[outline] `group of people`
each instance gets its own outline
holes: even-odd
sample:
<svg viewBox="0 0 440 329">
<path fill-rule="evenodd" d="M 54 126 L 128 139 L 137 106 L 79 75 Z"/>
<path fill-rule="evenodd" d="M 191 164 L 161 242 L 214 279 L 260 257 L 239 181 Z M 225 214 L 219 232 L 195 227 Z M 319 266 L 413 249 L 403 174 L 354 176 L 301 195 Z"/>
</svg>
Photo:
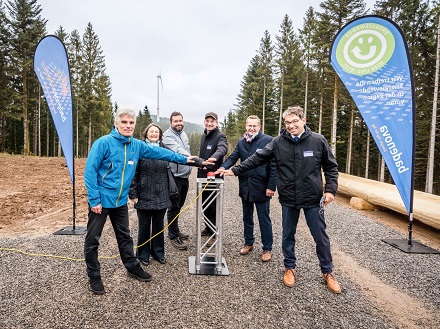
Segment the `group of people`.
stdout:
<svg viewBox="0 0 440 329">
<path fill-rule="evenodd" d="M 132 109 L 118 109 L 115 115 L 114 128 L 111 133 L 98 139 L 93 145 L 86 163 L 84 178 L 88 192 L 89 214 L 84 249 L 87 271 L 91 290 L 96 294 L 103 294 L 105 290 L 101 277 L 98 256 L 99 239 L 108 216 L 115 232 L 121 259 L 129 275 L 142 281 L 152 281 L 152 276 L 139 265 L 148 265 L 151 257 L 162 264 L 166 263 L 163 231 L 165 213 L 168 221 L 168 238 L 173 246 L 181 250 L 186 250 L 189 235 L 180 231 L 178 219 L 188 192 L 191 166 L 198 166 L 197 177 L 206 178 L 209 171 L 214 172 L 217 178 L 236 175 L 239 179 L 239 193 L 242 203 L 244 234 L 244 243 L 239 253 L 247 256 L 254 248 L 254 206 L 257 212 L 262 245 L 261 261 L 268 262 L 272 259 L 273 236 L 270 215 L 270 201 L 277 188 L 282 210 L 282 247 L 285 268 L 283 280 L 286 287 L 294 287 L 296 276 L 295 235 L 301 208 L 303 209 L 308 226 L 316 244 L 316 251 L 323 276 L 329 289 L 336 294 L 342 292 L 339 284 L 332 274 L 332 261 L 329 239 L 325 231 L 324 206 L 333 201 L 337 188 L 338 170 L 337 163 L 325 138 L 309 129 L 301 107 L 288 107 L 283 116 L 285 126 L 275 138 L 262 133 L 260 119 L 256 116 L 249 116 L 246 121 L 246 131 L 228 158 L 224 160 L 228 150 L 227 138 L 218 128 L 218 115 L 209 111 L 204 118 L 205 129 L 201 139 L 199 157 L 192 156 L 187 135 L 184 131 L 183 115 L 178 111 L 170 114 L 170 127 L 164 133 L 154 122 L 143 131 L 143 141 L 132 138 L 137 117 Z M 128 224 L 128 198 L 137 210 L 139 225 L 136 255 Z M 179 200 L 171 204 L 167 190 L 168 178 L 167 170 L 172 170 L 179 194 Z M 203 213 L 215 227 L 216 223 L 216 202 L 212 202 Z M 207 245 L 215 244 L 215 236 L 212 225 L 207 225 L 202 231 L 202 236 L 208 236 Z M 321 172 L 325 173 L 325 183 L 323 188 Z M 203 201 L 209 196 L 207 192 L 202 194 Z M 234 167 L 239 159 L 241 164 Z"/>
</svg>

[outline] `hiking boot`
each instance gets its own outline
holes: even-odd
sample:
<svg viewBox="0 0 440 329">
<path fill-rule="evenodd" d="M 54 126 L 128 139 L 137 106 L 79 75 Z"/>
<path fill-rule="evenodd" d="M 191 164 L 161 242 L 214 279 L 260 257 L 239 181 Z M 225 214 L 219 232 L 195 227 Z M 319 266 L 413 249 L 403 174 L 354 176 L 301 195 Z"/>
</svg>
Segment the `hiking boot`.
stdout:
<svg viewBox="0 0 440 329">
<path fill-rule="evenodd" d="M 323 276 L 326 281 L 328 289 L 334 293 L 337 294 L 341 293 L 341 288 L 335 277 L 331 274 L 333 273 L 325 273 L 327 274 L 323 274 Z"/>
<path fill-rule="evenodd" d="M 172 239 L 170 240 L 171 244 L 177 249 L 181 250 L 185 250 L 187 249 L 187 245 L 182 241 L 180 237 L 176 237 L 178 238 Z"/>
<path fill-rule="evenodd" d="M 205 227 L 201 232 L 201 236 L 210 236 L 211 234 L 210 230 Z"/>
<path fill-rule="evenodd" d="M 139 266 L 135 268 L 128 271 L 128 275 L 137 279 L 141 281 L 146 282 L 152 281 L 152 276 L 147 272 L 142 269 L 143 268 Z"/>
<path fill-rule="evenodd" d="M 251 251 L 254 249 L 253 245 L 245 245 L 241 248 L 240 253 L 242 255 L 246 255 Z"/>
<path fill-rule="evenodd" d="M 286 268 L 284 272 L 283 281 L 285 286 L 289 287 L 293 287 L 295 284 L 295 270 L 290 268 Z"/>
<path fill-rule="evenodd" d="M 264 250 L 261 256 L 261 260 L 264 262 L 269 262 L 272 258 L 272 252 L 269 250 Z"/>
<path fill-rule="evenodd" d="M 182 240 L 187 240 L 189 239 L 189 235 L 181 232 L 179 234 L 179 238 Z"/>
<path fill-rule="evenodd" d="M 97 295 L 103 295 L 105 292 L 102 280 L 97 278 L 98 279 L 90 279 L 90 289 Z"/>
</svg>

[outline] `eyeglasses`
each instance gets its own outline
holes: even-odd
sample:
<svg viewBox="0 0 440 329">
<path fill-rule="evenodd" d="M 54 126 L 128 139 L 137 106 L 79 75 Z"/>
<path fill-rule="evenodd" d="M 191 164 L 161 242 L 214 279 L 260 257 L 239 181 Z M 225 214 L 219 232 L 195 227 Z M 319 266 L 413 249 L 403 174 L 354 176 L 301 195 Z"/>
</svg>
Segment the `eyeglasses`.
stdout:
<svg viewBox="0 0 440 329">
<path fill-rule="evenodd" d="M 300 120 L 301 122 L 301 119 L 295 119 L 291 121 L 284 121 L 285 126 L 289 126 L 293 124 L 297 124 Z"/>
</svg>

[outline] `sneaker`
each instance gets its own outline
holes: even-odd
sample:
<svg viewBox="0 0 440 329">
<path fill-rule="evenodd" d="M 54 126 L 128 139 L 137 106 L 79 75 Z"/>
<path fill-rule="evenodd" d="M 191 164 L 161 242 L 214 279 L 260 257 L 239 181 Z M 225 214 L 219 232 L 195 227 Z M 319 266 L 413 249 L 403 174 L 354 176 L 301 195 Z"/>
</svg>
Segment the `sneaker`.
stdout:
<svg viewBox="0 0 440 329">
<path fill-rule="evenodd" d="M 128 275 L 137 279 L 141 281 L 146 282 L 152 281 L 152 276 L 147 272 L 142 269 L 140 266 L 128 271 Z"/>
<path fill-rule="evenodd" d="M 171 244 L 177 249 L 181 250 L 185 250 L 187 249 L 187 245 L 182 241 L 180 237 L 176 237 L 178 238 L 172 239 L 170 240 Z"/>
<path fill-rule="evenodd" d="M 328 289 L 334 293 L 337 294 L 341 293 L 341 288 L 335 277 L 331 274 L 333 273 L 325 273 L 327 274 L 323 274 L 323 276 L 326 281 Z"/>
<path fill-rule="evenodd" d="M 264 262 L 269 262 L 272 258 L 272 252 L 268 250 L 264 250 L 261 256 L 261 260 Z"/>
<path fill-rule="evenodd" d="M 181 233 L 180 231 L 179 236 L 181 240 L 189 240 L 189 235 L 184 233 Z"/>
<path fill-rule="evenodd" d="M 286 268 L 284 272 L 283 281 L 285 286 L 289 287 L 293 287 L 295 284 L 295 270 L 290 268 Z"/>
<path fill-rule="evenodd" d="M 242 255 L 246 255 L 251 251 L 254 249 L 253 245 L 245 245 L 241 248 L 240 253 Z"/>
<path fill-rule="evenodd" d="M 211 234 L 210 230 L 206 228 L 201 231 L 201 236 L 210 236 Z"/>
<path fill-rule="evenodd" d="M 105 292 L 102 280 L 100 279 L 95 279 L 94 281 L 90 280 L 90 289 L 97 295 L 103 295 Z"/>
</svg>

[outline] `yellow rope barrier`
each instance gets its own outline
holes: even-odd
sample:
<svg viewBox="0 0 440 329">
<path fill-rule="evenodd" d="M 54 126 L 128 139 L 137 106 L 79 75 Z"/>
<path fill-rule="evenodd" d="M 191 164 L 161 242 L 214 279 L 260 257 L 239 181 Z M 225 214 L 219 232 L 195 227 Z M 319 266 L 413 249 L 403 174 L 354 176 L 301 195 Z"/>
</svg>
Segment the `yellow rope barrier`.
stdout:
<svg viewBox="0 0 440 329">
<path fill-rule="evenodd" d="M 0 251 L 7 251 L 20 253 L 28 256 L 35 257 L 44 257 L 58 259 L 67 260 L 71 261 L 82 262 L 86 260 L 83 258 L 75 258 L 57 255 L 44 254 L 34 253 L 30 253 L 19 249 L 11 248 L 6 248 L 0 247 Z M 141 244 L 135 247 L 135 249 L 143 246 L 157 236 L 164 232 L 177 218 L 179 216 L 193 205 L 199 198 L 208 185 L 210 183 L 206 183 L 201 192 L 197 195 L 195 199 L 194 199 L 177 214 L 170 223 L 164 227 L 161 231 L 157 233 L 149 239 Z M 120 256 L 118 253 L 117 255 L 107 256 L 98 256 L 98 259 L 114 259 Z"/>
</svg>

